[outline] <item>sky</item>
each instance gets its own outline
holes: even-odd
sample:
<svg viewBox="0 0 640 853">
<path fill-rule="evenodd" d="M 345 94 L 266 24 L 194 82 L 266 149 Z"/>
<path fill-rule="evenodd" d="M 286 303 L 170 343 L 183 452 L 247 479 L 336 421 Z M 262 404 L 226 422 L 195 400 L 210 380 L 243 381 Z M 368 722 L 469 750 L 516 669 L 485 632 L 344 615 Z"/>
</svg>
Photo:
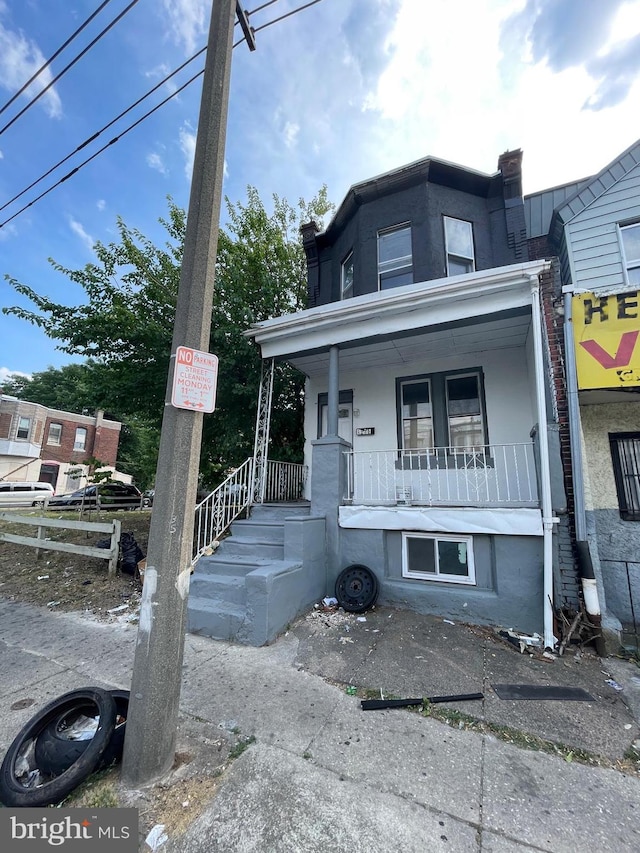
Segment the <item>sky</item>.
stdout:
<svg viewBox="0 0 640 853">
<path fill-rule="evenodd" d="M 270 26 L 263 26 L 310 0 L 243 0 L 258 43 L 254 53 L 243 42 L 234 48 L 226 148 L 224 193 L 232 202 L 245 201 L 248 184 L 257 188 L 268 209 L 274 193 L 295 204 L 300 197 L 311 199 L 324 183 L 337 206 L 351 185 L 429 155 L 494 174 L 500 152 L 522 147 L 525 194 L 597 173 L 640 137 L 640 0 L 323 0 Z M 2 109 L 44 63 L 103 4 L 97 0 L 0 0 L 0 209 L 0 282 L 0 306 L 32 307 L 5 278 L 14 278 L 54 301 L 71 306 L 84 302 L 84 291 L 51 265 L 50 258 L 66 269 L 81 269 L 94 260 L 93 245 L 117 240 L 117 217 L 155 242 L 164 242 L 167 234 L 157 220 L 167 215 L 167 196 L 187 209 L 201 93 L 201 77 L 38 201 L 18 212 L 172 93 L 204 66 L 202 56 L 76 153 L 76 149 L 206 45 L 212 0 L 140 0 L 33 104 L 33 99 L 132 2 L 111 0 L 26 90 Z M 11 371 L 28 375 L 77 360 L 57 348 L 41 329 L 20 318 L 0 314 L 0 383 Z M 62 159 L 74 155 L 15 201 L 11 201 Z"/>
</svg>

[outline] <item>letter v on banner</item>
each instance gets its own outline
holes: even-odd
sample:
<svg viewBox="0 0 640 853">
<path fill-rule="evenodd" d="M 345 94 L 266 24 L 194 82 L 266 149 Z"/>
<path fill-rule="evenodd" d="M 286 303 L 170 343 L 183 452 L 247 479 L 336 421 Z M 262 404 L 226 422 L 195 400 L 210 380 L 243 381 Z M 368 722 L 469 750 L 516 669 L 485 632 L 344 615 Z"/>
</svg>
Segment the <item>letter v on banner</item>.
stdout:
<svg viewBox="0 0 640 853">
<path fill-rule="evenodd" d="M 640 385 L 640 347 L 637 342 L 640 335 L 640 319 L 636 316 L 618 316 L 612 311 L 597 324 L 589 322 L 588 308 L 595 298 L 593 294 L 586 293 L 573 296 L 573 320 L 578 387 L 584 389 L 620 388 Z"/>
</svg>

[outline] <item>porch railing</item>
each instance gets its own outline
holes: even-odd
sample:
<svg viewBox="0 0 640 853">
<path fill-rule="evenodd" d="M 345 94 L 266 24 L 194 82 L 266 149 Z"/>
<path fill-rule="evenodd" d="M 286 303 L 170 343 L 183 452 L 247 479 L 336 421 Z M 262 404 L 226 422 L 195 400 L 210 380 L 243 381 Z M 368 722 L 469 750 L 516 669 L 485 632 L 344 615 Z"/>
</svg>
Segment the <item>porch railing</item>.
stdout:
<svg viewBox="0 0 640 853">
<path fill-rule="evenodd" d="M 192 565 L 196 563 L 226 531 L 234 520 L 240 516 L 252 503 L 254 459 L 249 457 L 245 462 L 229 475 L 218 487 L 196 506 Z M 303 495 L 307 470 L 306 466 L 295 463 L 286 463 L 268 460 L 267 465 L 263 501 L 270 502 L 283 502 L 300 500 Z"/>
<path fill-rule="evenodd" d="M 347 501 L 356 504 L 483 506 L 538 506 L 538 498 L 535 462 L 532 443 L 479 446 L 473 448 L 449 447 L 416 450 L 354 451 L 346 452 L 347 462 Z"/>
</svg>

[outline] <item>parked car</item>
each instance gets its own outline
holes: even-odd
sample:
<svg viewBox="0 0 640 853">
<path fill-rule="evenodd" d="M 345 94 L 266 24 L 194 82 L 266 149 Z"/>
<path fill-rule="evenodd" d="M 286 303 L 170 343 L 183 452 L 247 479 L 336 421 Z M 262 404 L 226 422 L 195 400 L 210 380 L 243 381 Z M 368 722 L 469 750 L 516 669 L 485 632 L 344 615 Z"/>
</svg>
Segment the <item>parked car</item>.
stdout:
<svg viewBox="0 0 640 853">
<path fill-rule="evenodd" d="M 142 503 L 143 507 L 149 508 L 153 506 L 154 497 L 155 493 L 155 489 L 147 489 L 143 494 L 143 498 Z"/>
<path fill-rule="evenodd" d="M 112 510 L 123 509 L 140 509 L 142 505 L 142 494 L 134 485 L 118 482 L 109 482 L 100 484 L 90 485 L 68 494 L 54 497 L 49 502 L 49 508 L 54 510 L 69 509 L 76 509 L 83 505 L 87 508 L 96 507 L 99 498 L 100 508 Z"/>
<path fill-rule="evenodd" d="M 14 482 L 0 481 L 0 507 L 24 506 L 43 507 L 54 496 L 54 490 L 51 484 L 44 482 Z"/>
</svg>

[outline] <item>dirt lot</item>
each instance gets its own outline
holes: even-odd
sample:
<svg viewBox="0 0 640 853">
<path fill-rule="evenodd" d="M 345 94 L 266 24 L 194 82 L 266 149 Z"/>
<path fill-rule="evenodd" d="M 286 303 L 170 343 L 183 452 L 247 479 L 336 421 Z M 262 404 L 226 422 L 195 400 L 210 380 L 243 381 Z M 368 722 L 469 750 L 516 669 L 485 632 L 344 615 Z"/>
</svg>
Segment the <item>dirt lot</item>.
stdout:
<svg viewBox="0 0 640 853">
<path fill-rule="evenodd" d="M 122 605 L 130 605 L 132 618 L 139 600 L 142 586 L 139 576 L 118 571 L 110 578 L 108 574 L 108 560 L 57 551 L 42 549 L 38 560 L 32 547 L 0 541 L 0 595 L 7 598 L 67 611 L 86 611 L 99 618 L 111 619 L 109 611 L 121 607 L 120 614 L 125 610 Z M 147 510 L 137 511 L 108 513 L 84 513 L 83 521 L 102 521 L 120 520 L 122 534 L 131 533 L 141 549 L 146 554 L 151 513 Z M 34 525 L 13 524 L 0 519 L 0 531 L 25 536 L 37 536 L 37 517 L 79 521 L 79 514 L 75 511 L 42 513 L 38 510 L 15 510 L 15 514 L 34 519 Z M 44 535 L 51 540 L 93 546 L 107 534 L 49 528 Z"/>
</svg>

